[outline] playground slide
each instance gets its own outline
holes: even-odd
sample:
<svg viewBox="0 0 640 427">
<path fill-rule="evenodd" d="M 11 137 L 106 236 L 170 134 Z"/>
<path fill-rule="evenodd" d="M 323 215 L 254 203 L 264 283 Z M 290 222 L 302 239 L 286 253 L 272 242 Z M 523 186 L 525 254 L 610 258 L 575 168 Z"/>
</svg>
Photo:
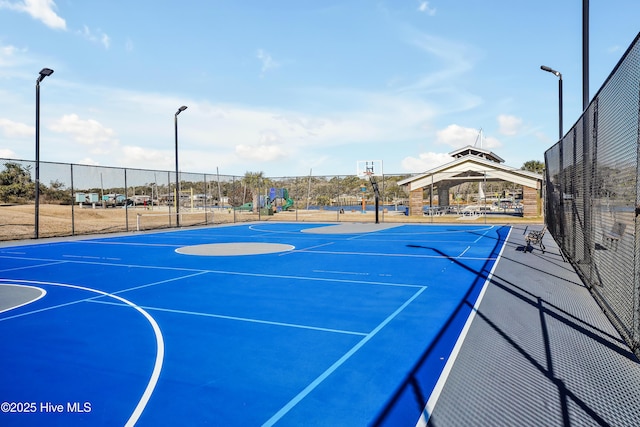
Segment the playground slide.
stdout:
<svg viewBox="0 0 640 427">
<path fill-rule="evenodd" d="M 290 198 L 286 198 L 285 201 L 286 203 L 282 206 L 282 210 L 285 211 L 292 207 L 294 204 L 294 200 Z"/>
</svg>

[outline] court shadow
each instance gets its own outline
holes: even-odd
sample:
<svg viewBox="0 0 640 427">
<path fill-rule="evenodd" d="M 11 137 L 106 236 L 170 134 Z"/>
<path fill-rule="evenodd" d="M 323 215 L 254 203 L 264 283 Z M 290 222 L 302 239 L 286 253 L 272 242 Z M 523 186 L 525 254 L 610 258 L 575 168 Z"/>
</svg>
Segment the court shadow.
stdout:
<svg viewBox="0 0 640 427">
<path fill-rule="evenodd" d="M 413 410 L 424 415 L 428 426 L 436 426 L 443 420 L 461 419 L 453 415 L 461 412 L 461 405 L 476 408 L 486 408 L 486 415 L 464 411 L 471 418 L 498 421 L 508 420 L 517 423 L 517 414 L 527 413 L 526 409 L 518 409 L 528 401 L 500 403 L 508 410 L 503 414 L 490 403 L 523 390 L 545 390 L 550 409 L 546 413 L 538 414 L 541 425 L 574 425 L 576 407 L 580 413 L 580 418 L 596 425 L 611 425 L 601 407 L 619 400 L 614 389 L 599 392 L 599 401 L 588 398 L 593 394 L 592 384 L 583 380 L 589 369 L 578 364 L 565 366 L 570 361 L 583 357 L 578 350 L 588 347 L 592 361 L 616 359 L 629 375 L 627 380 L 630 386 L 640 377 L 640 362 L 619 336 L 600 327 L 597 319 L 590 316 L 580 317 L 570 311 L 577 302 L 568 297 L 567 308 L 552 302 L 543 289 L 539 289 L 532 277 L 545 275 L 550 283 L 562 281 L 584 287 L 582 283 L 563 276 L 562 269 L 570 270 L 568 266 L 557 264 L 554 257 L 502 257 L 511 270 L 508 277 L 497 269 L 492 276 L 484 268 L 479 271 L 471 269 L 459 259 L 448 256 L 437 249 L 421 245 L 407 245 L 417 249 L 429 249 L 477 275 L 479 280 L 487 280 L 491 292 L 500 294 L 500 301 L 478 307 L 472 328 L 483 329 L 471 344 L 464 343 L 455 367 L 461 372 L 451 386 L 452 390 L 447 399 L 441 399 L 433 414 L 445 414 L 438 418 L 425 413 L 425 405 L 432 392 L 423 381 L 425 370 L 438 341 L 443 339 L 447 330 L 461 313 L 473 311 L 476 300 L 470 290 L 433 342 L 426 348 L 424 353 L 372 426 L 391 426 L 400 406 L 406 411 L 413 401 Z M 505 318 L 504 310 L 506 306 L 517 307 L 522 319 Z M 519 277 L 531 285 L 530 289 L 515 282 L 514 277 Z M 441 425 L 450 425 L 448 421 L 443 421 Z M 625 374 L 613 373 L 618 377 Z M 568 344 L 575 342 L 575 348 Z M 533 395 L 532 402 L 538 402 Z"/>
</svg>

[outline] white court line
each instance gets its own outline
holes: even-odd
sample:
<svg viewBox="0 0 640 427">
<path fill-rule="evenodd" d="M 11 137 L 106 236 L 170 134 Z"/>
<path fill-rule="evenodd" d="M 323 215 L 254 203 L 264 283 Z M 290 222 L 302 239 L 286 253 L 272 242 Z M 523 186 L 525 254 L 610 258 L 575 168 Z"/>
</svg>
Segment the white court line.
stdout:
<svg viewBox="0 0 640 427">
<path fill-rule="evenodd" d="M 486 230 L 483 234 L 476 239 L 473 243 L 476 243 L 486 236 L 486 234 L 494 228 L 494 226 L 491 226 L 490 228 Z"/>
<path fill-rule="evenodd" d="M 254 225 L 250 225 L 248 228 L 249 230 L 273 234 L 304 234 L 299 230 L 288 231 L 286 230 L 277 230 L 261 229 L 257 227 L 259 226 Z"/>
<path fill-rule="evenodd" d="M 208 273 L 205 271 L 201 271 L 196 273 L 178 277 L 149 283 L 133 287 L 120 290 L 112 293 L 114 295 L 116 295 L 124 293 L 149 287 L 181 280 L 201 275 Z"/>
<path fill-rule="evenodd" d="M 470 328 L 471 324 L 477 313 L 482 300 L 489 284 L 493 277 L 494 272 L 499 262 L 495 262 L 481 290 L 469 316 L 460 333 L 452 351 L 424 408 L 415 427 L 426 427 L 430 417 L 441 394 L 456 359 L 459 353 L 463 343 Z M 501 257 L 513 228 L 511 228 L 505 240 L 497 259 Z"/>
<path fill-rule="evenodd" d="M 408 287 L 422 287 L 423 285 L 419 284 L 384 282 L 325 278 L 317 277 L 268 274 L 230 271 L 172 267 L 155 266 L 128 264 L 122 264 L 102 262 L 98 262 L 74 260 L 68 260 L 63 262 L 74 264 L 81 264 L 107 266 L 111 266 L 125 268 L 135 268 L 155 270 L 184 271 L 188 272 L 207 273 L 237 276 L 260 277 L 266 278 L 296 280 L 313 281 L 336 283 L 344 283 L 374 285 Z M 22 257 L 16 259 L 47 261 L 56 261 L 46 259 Z M 8 258 L 15 258 L 13 257 L 5 257 Z"/>
<path fill-rule="evenodd" d="M 157 346 L 156 357 L 153 370 L 147 386 L 133 412 L 126 423 L 124 427 L 134 426 L 140 417 L 146 406 L 155 388 L 161 371 L 164 358 L 164 340 L 160 329 L 154 318 L 143 309 L 125 298 L 96 289 L 80 286 L 67 284 L 48 282 L 20 280 L 16 280 L 0 279 L 0 281 L 7 282 L 36 284 L 63 287 L 77 289 L 95 293 L 118 300 L 134 309 L 143 315 L 151 325 L 155 335 Z"/>
<path fill-rule="evenodd" d="M 400 313 L 423 292 L 428 288 L 424 287 L 417 291 L 414 295 L 395 311 L 390 315 L 353 347 L 339 359 L 299 393 L 262 425 L 264 427 L 272 426 L 276 423 L 325 380 L 330 375 L 342 365 L 354 354 L 369 341 L 392 320 Z"/>
<path fill-rule="evenodd" d="M 356 252 L 340 251 L 304 251 L 310 253 L 326 254 L 339 255 L 353 255 L 372 256 L 395 257 L 422 258 L 430 258 L 445 259 L 449 259 L 449 257 L 441 255 L 430 255 L 408 254 L 377 253 Z M 497 258 L 473 257 L 466 257 L 463 259 L 472 260 L 494 260 Z M 297 251 L 291 251 L 294 252 L 299 252 Z M 459 256 L 455 258 L 459 258 Z"/>
<path fill-rule="evenodd" d="M 158 311 L 171 313 L 214 318 L 252 323 L 265 324 L 275 326 L 280 326 L 292 328 L 303 329 L 334 333 L 361 336 L 366 336 L 367 333 L 352 331 L 335 329 L 288 323 L 262 320 L 232 316 L 207 313 L 165 308 L 146 306 L 142 306 L 140 307 L 150 311 Z M 86 302 L 123 306 L 121 304 L 97 300 L 93 299 Z"/>
<path fill-rule="evenodd" d="M 490 228 L 486 230 L 483 234 L 473 241 L 474 244 L 478 243 L 479 241 L 485 237 L 486 237 L 486 234 L 493 229 L 493 226 L 490 227 Z M 459 258 L 463 256 L 471 247 L 472 246 L 467 246 L 467 248 L 459 255 L 455 258 Z"/>
<path fill-rule="evenodd" d="M 32 265 L 20 267 L 17 267 L 9 269 L 4 269 L 0 270 L 2 272 L 14 271 L 19 270 L 35 268 L 45 267 L 53 265 L 62 264 L 66 262 L 67 261 L 55 261 L 51 262 L 48 262 L 44 264 Z M 13 258 L 34 260 L 29 258 L 15 257 L 10 257 Z M 4 258 L 2 257 L 0 256 L 0 258 Z"/>
<path fill-rule="evenodd" d="M 414 231 L 410 232 L 406 232 L 388 231 L 388 230 L 400 228 L 403 226 L 414 226 L 423 227 L 425 230 L 432 227 L 437 227 L 448 226 L 445 224 L 439 224 L 435 225 L 427 224 L 404 224 L 401 226 L 366 232 L 353 236 L 354 233 L 345 233 L 344 236 L 350 236 L 345 240 L 351 240 L 359 237 L 376 234 L 385 231 L 384 236 L 404 236 L 427 235 L 463 233 L 476 232 L 486 230 L 493 228 L 495 226 L 476 226 L 479 228 L 469 228 L 473 226 L 455 225 L 455 227 L 464 227 L 467 229 L 453 230 L 431 231 L 418 232 Z M 261 229 L 257 226 L 251 225 L 249 229 L 262 232 L 270 233 L 293 234 L 306 234 L 299 230 L 290 231 Z M 329 223 L 329 225 L 338 226 L 342 224 L 349 224 L 344 222 L 337 223 Z M 335 234 L 331 234 L 331 238 L 344 233 L 339 233 Z M 317 228 L 321 228 L 327 226 L 327 224 L 322 224 Z M 312 223 L 309 225 L 317 225 L 317 223 Z"/>
<path fill-rule="evenodd" d="M 0 284 L 0 286 L 16 286 L 30 288 L 35 289 L 40 291 L 40 295 L 36 298 L 25 302 L 21 304 L 7 308 L 3 310 L 0 310 L 0 314 L 1 313 L 15 309 L 27 305 L 36 301 L 42 298 L 46 295 L 46 290 L 43 289 L 38 287 L 26 285 L 21 285 L 9 283 L 7 284 Z"/>
<path fill-rule="evenodd" d="M 425 286 L 421 284 L 397 283 L 389 282 L 367 281 L 360 280 L 338 279 L 304 276 L 290 276 L 284 275 L 264 274 L 254 273 L 238 272 L 220 271 L 208 270 L 209 273 L 228 275 L 233 275 L 279 279 L 314 281 L 336 283 L 362 284 L 367 285 L 376 285 L 398 287 L 412 287 L 421 288 Z"/>
<path fill-rule="evenodd" d="M 425 235 L 429 236 L 434 235 L 442 235 L 451 234 L 470 233 L 477 232 L 485 230 L 489 230 L 495 226 L 483 226 L 476 229 L 469 229 L 471 228 L 452 230 L 432 231 L 417 232 L 419 231 L 406 232 L 388 231 L 394 229 L 395 230 L 402 227 L 386 229 L 384 235 L 385 236 L 408 236 Z M 426 228 L 434 227 L 453 226 L 450 224 L 440 224 L 436 225 L 426 224 L 403 224 L 409 226 L 414 225 Z M 366 233 L 370 235 L 379 233 L 384 230 L 379 230 L 371 233 Z M 455 227 L 470 227 L 463 225 L 452 225 Z"/>
<path fill-rule="evenodd" d="M 103 297 L 102 295 L 93 297 L 77 300 L 51 306 L 44 308 L 10 316 L 8 317 L 0 318 L 0 322 L 9 320 L 51 310 L 85 302 L 93 302 L 94 299 Z M 123 293 L 148 287 L 172 282 L 208 273 L 206 272 L 200 272 L 194 274 L 178 277 L 146 284 L 113 292 L 110 295 L 117 295 Z M 0 279 L 0 281 L 4 280 L 9 281 L 9 279 Z"/>
<path fill-rule="evenodd" d="M 320 270 L 312 270 L 312 272 L 324 273 L 335 274 L 354 275 L 360 275 L 367 276 L 370 274 L 367 272 L 358 272 L 340 271 Z"/>
<path fill-rule="evenodd" d="M 121 258 L 105 257 L 94 256 L 78 255 L 62 255 L 63 258 L 82 259 L 89 259 L 102 260 L 115 261 L 119 261 L 123 260 Z"/>
<path fill-rule="evenodd" d="M 303 252 L 308 252 L 312 249 L 318 248 L 335 244 L 335 242 L 331 241 L 333 242 L 329 242 L 304 248 L 294 249 L 296 250 L 286 252 L 286 253 L 280 255 L 285 255 L 294 253 Z"/>
<path fill-rule="evenodd" d="M 456 258 L 460 258 L 464 256 L 463 255 L 472 247 L 468 246 L 467 245 L 466 249 L 457 256 L 456 257 Z"/>
<path fill-rule="evenodd" d="M 73 243 L 82 244 L 108 245 L 128 246 L 132 246 L 155 247 L 176 247 L 183 246 L 185 245 L 173 244 L 156 244 L 148 243 L 126 242 L 122 242 L 116 241 L 118 242 L 102 241 L 79 241 Z"/>
</svg>

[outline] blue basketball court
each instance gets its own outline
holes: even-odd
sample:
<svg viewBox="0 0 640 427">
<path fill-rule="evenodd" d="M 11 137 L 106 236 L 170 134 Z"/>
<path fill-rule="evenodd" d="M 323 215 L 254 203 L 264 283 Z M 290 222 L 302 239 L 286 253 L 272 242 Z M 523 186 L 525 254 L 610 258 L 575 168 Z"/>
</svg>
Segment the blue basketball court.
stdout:
<svg viewBox="0 0 640 427">
<path fill-rule="evenodd" d="M 274 223 L 267 222 L 151 233 L 0 246 L 0 365 L 2 369 L 0 426 L 140 425 L 301 426 L 416 425 L 437 399 L 438 391 L 501 251 L 511 228 L 491 225 L 413 225 Z M 420 389 L 423 403 L 398 393 L 410 376 Z"/>
</svg>

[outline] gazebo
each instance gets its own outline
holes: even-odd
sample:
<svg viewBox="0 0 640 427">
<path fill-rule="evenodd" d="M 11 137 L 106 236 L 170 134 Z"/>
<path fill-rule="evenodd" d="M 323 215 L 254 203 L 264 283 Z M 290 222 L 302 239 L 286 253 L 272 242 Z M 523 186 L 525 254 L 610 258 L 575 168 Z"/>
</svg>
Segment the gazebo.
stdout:
<svg viewBox="0 0 640 427">
<path fill-rule="evenodd" d="M 467 146 L 450 153 L 454 160 L 450 162 L 423 173 L 405 179 L 398 182 L 398 186 L 406 186 L 409 193 L 409 215 L 423 215 L 424 195 L 425 188 L 429 190 L 431 195 L 437 195 L 437 206 L 448 206 L 450 202 L 450 189 L 465 183 L 478 182 L 480 187 L 490 182 L 508 182 L 520 186 L 522 190 L 523 217 L 529 217 L 540 216 L 542 211 L 541 202 L 541 194 L 543 175 L 504 165 L 504 160 L 491 151 L 471 146 Z"/>
</svg>

